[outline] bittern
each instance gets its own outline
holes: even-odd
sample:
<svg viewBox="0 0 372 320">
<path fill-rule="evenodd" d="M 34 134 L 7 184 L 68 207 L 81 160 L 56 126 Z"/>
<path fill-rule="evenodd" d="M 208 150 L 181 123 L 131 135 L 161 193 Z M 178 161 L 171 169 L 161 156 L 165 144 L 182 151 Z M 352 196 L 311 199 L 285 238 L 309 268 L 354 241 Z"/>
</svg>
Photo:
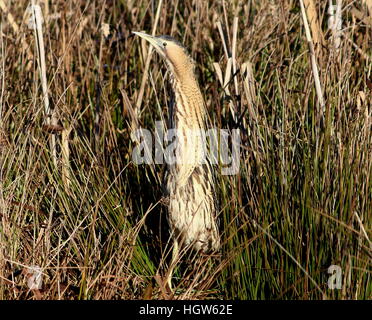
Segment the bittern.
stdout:
<svg viewBox="0 0 372 320">
<path fill-rule="evenodd" d="M 177 147 L 177 157 L 175 162 L 167 165 L 165 176 L 165 185 L 166 195 L 169 199 L 168 206 L 168 221 L 174 243 L 171 263 L 168 272 L 167 281 L 170 287 L 173 270 L 179 258 L 180 250 L 192 248 L 197 252 L 208 253 L 217 251 L 220 246 L 220 238 L 217 223 L 217 206 L 213 171 L 209 161 L 201 161 L 205 155 L 205 141 L 200 134 L 194 134 L 205 130 L 207 111 L 194 71 L 195 63 L 182 44 L 170 36 L 153 36 L 140 32 L 133 33 L 148 41 L 165 61 L 170 72 L 171 82 L 175 100 L 169 111 L 169 128 L 176 129 L 177 135 L 179 139 Z"/>
</svg>

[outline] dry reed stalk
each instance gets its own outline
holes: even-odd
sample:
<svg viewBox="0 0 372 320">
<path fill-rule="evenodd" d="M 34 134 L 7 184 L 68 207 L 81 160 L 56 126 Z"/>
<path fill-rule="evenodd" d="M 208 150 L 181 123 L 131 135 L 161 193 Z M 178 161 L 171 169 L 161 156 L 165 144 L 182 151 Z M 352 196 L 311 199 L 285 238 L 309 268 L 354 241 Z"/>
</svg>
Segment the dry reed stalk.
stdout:
<svg viewBox="0 0 372 320">
<path fill-rule="evenodd" d="M 318 49 L 323 42 L 323 34 L 321 30 L 314 0 L 303 0 L 304 5 L 305 7 L 308 20 L 309 21 L 312 34 L 313 42 L 315 46 L 315 49 Z"/>
<path fill-rule="evenodd" d="M 138 119 L 139 109 L 142 103 L 145 85 L 147 82 L 148 76 L 148 72 L 150 64 L 152 50 L 152 46 L 150 46 L 147 53 L 144 72 L 143 71 L 143 76 L 140 88 L 135 106 L 134 110 L 136 118 L 137 119 Z M 157 10 L 154 23 L 152 32 L 152 36 L 155 36 L 159 19 L 163 1 L 161 0 L 160 0 L 158 4 Z M 136 126 L 136 122 L 132 122 L 132 129 L 137 127 Z"/>
<path fill-rule="evenodd" d="M 367 233 L 362 222 L 362 221 L 359 216 L 357 212 L 355 210 L 354 214 L 359 224 L 361 231 L 362 235 L 363 234 L 367 241 L 371 250 L 372 250 L 372 242 L 369 238 Z"/>
<path fill-rule="evenodd" d="M 309 47 L 310 51 L 310 54 L 312 70 L 314 78 L 315 85 L 318 101 L 320 106 L 321 116 L 325 113 L 325 104 L 320 80 L 316 58 L 315 54 L 314 45 L 312 38 L 312 36 L 308 22 L 306 11 L 304 5 L 303 0 L 300 0 L 301 11 L 304 24 L 305 32 Z"/>
<path fill-rule="evenodd" d="M 106 31 L 103 22 L 101 25 L 101 37 L 99 45 L 97 63 L 96 69 L 97 75 L 96 73 L 95 88 L 95 107 L 94 126 L 95 148 L 98 148 L 99 144 L 100 136 L 100 132 L 101 114 L 103 113 L 101 110 L 102 87 L 101 86 L 103 78 L 102 71 L 102 65 L 103 47 L 105 36 L 104 32 Z"/>
<path fill-rule="evenodd" d="M 257 115 L 254 107 L 256 104 L 257 98 L 255 84 L 255 80 L 253 75 L 253 71 L 251 62 L 247 61 L 242 64 L 241 69 L 241 73 L 243 80 L 244 91 L 247 99 L 247 107 L 249 115 L 249 119 L 251 119 L 255 122 L 257 122 Z M 243 121 L 245 121 L 245 117 L 244 116 Z"/>
<path fill-rule="evenodd" d="M 44 105 L 45 119 L 45 124 L 48 126 L 57 127 L 57 121 L 55 112 L 51 110 L 49 102 L 49 97 L 47 79 L 46 73 L 45 50 L 43 38 L 43 30 L 42 28 L 43 18 L 41 9 L 39 5 L 35 4 L 35 0 L 33 0 L 31 5 L 32 21 L 35 36 L 38 58 L 39 63 L 38 64 L 39 68 L 42 87 Z M 50 144 L 51 151 L 54 165 L 57 167 L 56 135 L 52 133 Z"/>
<path fill-rule="evenodd" d="M 235 76 L 237 70 L 236 55 L 237 36 L 238 26 L 238 17 L 234 17 L 233 24 L 233 31 L 232 50 L 232 57 L 233 69 L 234 79 L 235 93 L 238 97 L 239 94 L 238 78 Z"/>
<path fill-rule="evenodd" d="M 213 65 L 217 74 L 219 80 L 223 89 L 224 89 L 225 93 L 227 96 L 231 96 L 231 93 L 228 85 L 231 79 L 232 58 L 228 58 L 228 59 L 225 72 L 225 76 L 223 78 L 223 74 L 220 66 L 219 63 L 213 63 Z M 229 108 L 235 122 L 237 121 L 236 111 L 234 110 L 234 106 L 232 101 L 233 100 L 229 99 Z"/>
<path fill-rule="evenodd" d="M 230 55 L 229 54 L 226 43 L 228 42 L 225 39 L 225 37 L 222 26 L 221 21 L 217 21 L 217 27 L 221 37 L 223 45 L 224 50 L 226 57 L 226 59 L 228 59 Z"/>
<path fill-rule="evenodd" d="M 70 157 L 69 140 L 69 136 L 71 132 L 71 127 L 68 128 L 63 130 L 61 136 L 61 143 L 62 163 L 62 179 L 63 183 L 67 190 L 69 189 L 71 179 L 70 174 Z"/>
<path fill-rule="evenodd" d="M 222 25 L 220 21 L 217 22 L 217 27 L 219 31 L 227 61 L 225 75 L 223 78 L 221 68 L 218 63 L 213 63 L 216 72 L 220 82 L 227 96 L 232 96 L 229 87 L 230 81 L 234 78 L 235 95 L 239 95 L 239 89 L 236 76 L 235 75 L 237 69 L 236 58 L 236 48 L 237 38 L 238 22 L 238 18 L 234 16 L 233 27 L 233 38 L 231 46 L 228 45 L 228 40 L 223 31 Z M 234 105 L 232 99 L 229 99 L 229 107 L 232 115 L 235 122 L 237 122 L 238 116 L 238 110 L 236 110 Z M 231 47 L 231 50 L 228 48 Z"/>
<path fill-rule="evenodd" d="M 49 118 L 51 113 L 50 109 L 49 100 L 47 80 L 46 73 L 45 50 L 43 38 L 43 34 L 42 27 L 43 19 L 40 6 L 32 4 L 31 8 L 32 12 L 32 17 L 34 25 L 33 26 L 35 33 L 36 44 L 38 56 L 40 76 L 41 80 L 43 95 L 44 107 L 45 115 Z M 50 123 L 47 119 L 47 124 L 50 125 Z"/>
</svg>

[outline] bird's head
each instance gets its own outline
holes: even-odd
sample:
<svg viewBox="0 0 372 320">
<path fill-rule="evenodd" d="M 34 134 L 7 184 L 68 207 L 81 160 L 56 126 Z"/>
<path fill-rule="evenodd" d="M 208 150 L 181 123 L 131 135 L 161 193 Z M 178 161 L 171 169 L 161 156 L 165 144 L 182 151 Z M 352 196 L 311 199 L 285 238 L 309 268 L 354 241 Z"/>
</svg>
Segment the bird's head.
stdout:
<svg viewBox="0 0 372 320">
<path fill-rule="evenodd" d="M 154 48 L 158 53 L 167 63 L 170 68 L 175 74 L 177 76 L 186 76 L 189 72 L 193 73 L 194 65 L 192 58 L 188 54 L 186 49 L 180 42 L 173 38 L 165 35 L 161 36 L 152 36 L 142 32 L 132 32 L 135 34 L 148 41 Z"/>
</svg>

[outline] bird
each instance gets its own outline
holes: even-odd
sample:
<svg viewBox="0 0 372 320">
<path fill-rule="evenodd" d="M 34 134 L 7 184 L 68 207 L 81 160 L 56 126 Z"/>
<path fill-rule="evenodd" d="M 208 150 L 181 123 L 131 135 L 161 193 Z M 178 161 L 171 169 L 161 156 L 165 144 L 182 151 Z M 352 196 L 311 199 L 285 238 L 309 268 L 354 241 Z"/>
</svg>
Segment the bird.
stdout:
<svg viewBox="0 0 372 320">
<path fill-rule="evenodd" d="M 192 250 L 197 253 L 211 253 L 219 251 L 221 244 L 218 223 L 218 206 L 214 171 L 209 158 L 205 156 L 205 141 L 202 137 L 202 132 L 207 128 L 207 109 L 195 73 L 195 63 L 185 47 L 178 41 L 169 35 L 152 36 L 143 32 L 132 32 L 149 42 L 164 61 L 169 71 L 171 86 L 173 91 L 174 101 L 169 110 L 169 129 L 176 130 L 178 139 L 176 148 L 177 152 L 176 161 L 167 164 L 164 181 L 165 196 L 168 200 L 168 211 L 167 218 L 173 243 L 172 257 L 166 278 L 168 285 L 172 289 L 172 277 L 174 269 L 180 258 L 181 249 Z"/>
</svg>

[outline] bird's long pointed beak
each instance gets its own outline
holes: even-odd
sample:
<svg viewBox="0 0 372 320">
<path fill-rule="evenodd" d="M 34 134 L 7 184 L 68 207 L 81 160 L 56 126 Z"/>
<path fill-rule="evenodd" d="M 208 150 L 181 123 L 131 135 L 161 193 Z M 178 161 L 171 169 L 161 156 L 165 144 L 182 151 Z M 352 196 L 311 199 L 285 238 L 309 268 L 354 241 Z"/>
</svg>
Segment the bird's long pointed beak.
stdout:
<svg viewBox="0 0 372 320">
<path fill-rule="evenodd" d="M 155 49 L 160 55 L 164 56 L 164 49 L 165 49 L 163 45 L 162 40 L 158 38 L 147 34 L 143 32 L 136 32 L 132 31 L 133 34 L 137 35 L 142 38 L 149 42 Z"/>
</svg>

